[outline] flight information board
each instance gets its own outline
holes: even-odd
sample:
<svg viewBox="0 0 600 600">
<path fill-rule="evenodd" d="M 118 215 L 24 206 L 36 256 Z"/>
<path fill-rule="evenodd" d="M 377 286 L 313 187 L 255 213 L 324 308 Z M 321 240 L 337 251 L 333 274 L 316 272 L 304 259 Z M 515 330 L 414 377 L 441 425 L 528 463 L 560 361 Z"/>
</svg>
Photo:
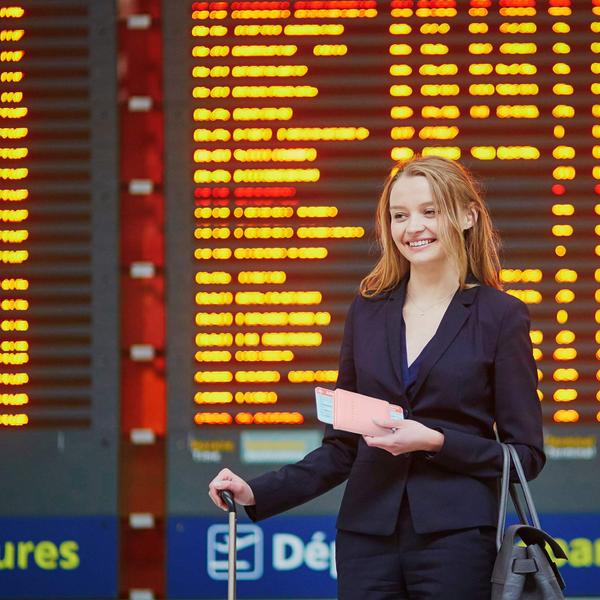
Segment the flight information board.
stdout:
<svg viewBox="0 0 600 600">
<path fill-rule="evenodd" d="M 592 499 L 587 473 L 596 465 L 599 420 L 600 226 L 600 83 L 600 1 L 539 0 L 395 0 L 255 1 L 251 2 L 168 2 L 165 23 L 169 301 L 169 426 L 172 435 L 170 467 L 180 473 L 170 492 L 172 511 L 192 511 L 188 501 L 207 480 L 193 463 L 242 464 L 245 475 L 261 471 L 268 465 L 293 460 L 318 443 L 313 387 L 334 385 L 344 316 L 360 280 L 376 260 L 372 219 L 384 178 L 394 162 L 422 152 L 462 160 L 484 184 L 494 221 L 503 238 L 503 282 L 507 291 L 528 303 L 532 317 L 531 337 L 540 377 L 539 393 L 547 433 L 546 448 L 561 474 L 568 477 L 570 461 L 580 460 L 586 497 Z"/>
<path fill-rule="evenodd" d="M 104 513 L 116 510 L 116 464 L 118 432 L 118 236 L 117 219 L 118 181 L 114 148 L 116 144 L 116 60 L 113 27 L 115 16 L 113 3 L 90 3 L 82 0 L 0 2 L 0 331 L 0 434 L 5 457 L 0 469 L 6 492 L 0 501 L 0 514 L 26 515 Z"/>
</svg>

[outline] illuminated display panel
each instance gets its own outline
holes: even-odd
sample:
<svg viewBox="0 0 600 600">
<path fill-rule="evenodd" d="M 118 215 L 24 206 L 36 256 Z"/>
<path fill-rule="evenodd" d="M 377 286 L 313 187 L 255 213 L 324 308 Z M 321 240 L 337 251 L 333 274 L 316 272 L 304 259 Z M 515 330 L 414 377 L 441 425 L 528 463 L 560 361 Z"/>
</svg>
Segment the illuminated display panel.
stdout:
<svg viewBox="0 0 600 600">
<path fill-rule="evenodd" d="M 115 223 L 117 188 L 114 146 L 116 141 L 114 80 L 115 70 L 110 36 L 102 29 L 115 18 L 111 7 L 92 7 L 82 0 L 51 3 L 39 1 L 0 3 L 0 431 L 4 451 L 14 459 L 3 463 L 0 472 L 10 492 L 0 502 L 0 513 L 77 513 L 95 510 L 107 512 L 114 503 L 114 475 L 96 477 L 94 484 L 79 473 L 83 460 L 90 477 L 109 472 L 116 456 L 115 443 L 118 406 L 117 231 Z M 37 491 L 40 485 L 47 492 L 42 498 Z"/>
<path fill-rule="evenodd" d="M 313 390 L 316 385 L 334 386 L 344 316 L 360 280 L 374 262 L 372 217 L 384 177 L 395 161 L 419 152 L 460 159 L 483 179 L 494 220 L 503 238 L 503 280 L 507 291 L 528 303 L 532 316 L 531 336 L 540 377 L 539 393 L 548 433 L 595 431 L 600 417 L 598 381 L 600 303 L 598 257 L 600 175 L 598 137 L 600 131 L 598 94 L 600 7 L 592 2 L 502 0 L 353 2 L 182 2 L 172 23 L 189 36 L 171 76 L 168 97 L 186 107 L 185 118 L 168 120 L 169 152 L 179 156 L 167 165 L 171 176 L 169 220 L 178 245 L 168 258 L 177 292 L 171 306 L 170 344 L 177 356 L 171 363 L 177 381 L 170 380 L 170 428 L 204 442 L 184 442 L 197 462 L 210 462 L 211 445 L 239 430 L 239 447 L 216 455 L 215 461 L 251 463 L 245 438 L 251 431 L 295 432 L 317 427 Z"/>
<path fill-rule="evenodd" d="M 0 302 L 2 339 L 0 343 L 0 382 L 3 389 L 0 395 L 0 405 L 10 409 L 0 415 L 0 424 L 5 427 L 20 427 L 30 423 L 26 408 L 29 403 L 29 395 L 26 390 L 29 379 L 27 368 L 29 361 L 29 319 L 25 318 L 29 309 L 28 291 L 29 279 L 24 276 L 23 267 L 29 258 L 29 252 L 23 248 L 29 237 L 28 221 L 29 211 L 23 207 L 30 194 L 28 183 L 29 169 L 23 165 L 29 153 L 27 120 L 28 110 L 22 89 L 24 74 L 22 68 L 24 52 L 20 45 L 26 32 L 21 25 L 25 10 L 21 5 L 8 8 L 0 8 L 0 18 L 3 22 L 0 39 L 3 43 L 0 58 L 2 64 L 0 102 L 0 137 L 3 146 L 0 150 L 0 156 L 4 163 L 0 169 L 0 179 L 3 185 L 0 194 L 3 206 L 0 213 L 2 249 L 0 253 L 0 261 L 3 267 L 0 285 L 2 296 Z"/>
</svg>

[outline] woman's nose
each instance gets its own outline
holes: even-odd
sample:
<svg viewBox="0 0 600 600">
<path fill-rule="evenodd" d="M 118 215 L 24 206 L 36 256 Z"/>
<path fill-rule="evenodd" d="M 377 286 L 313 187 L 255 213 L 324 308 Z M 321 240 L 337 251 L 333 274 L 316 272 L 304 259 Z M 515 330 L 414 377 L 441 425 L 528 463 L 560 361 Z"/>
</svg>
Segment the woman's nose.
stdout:
<svg viewBox="0 0 600 600">
<path fill-rule="evenodd" d="M 422 220 L 419 215 L 414 216 L 410 216 L 407 220 L 406 229 L 408 232 L 418 232 L 424 230 L 424 225 Z"/>
</svg>

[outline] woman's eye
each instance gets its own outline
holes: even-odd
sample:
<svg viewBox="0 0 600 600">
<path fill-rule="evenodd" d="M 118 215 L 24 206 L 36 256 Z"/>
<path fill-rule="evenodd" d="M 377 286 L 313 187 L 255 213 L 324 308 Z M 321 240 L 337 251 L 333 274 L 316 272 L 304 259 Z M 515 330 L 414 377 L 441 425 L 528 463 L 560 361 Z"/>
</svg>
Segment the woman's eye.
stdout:
<svg viewBox="0 0 600 600">
<path fill-rule="evenodd" d="M 425 212 L 426 215 L 429 216 L 435 216 L 436 212 L 435 209 L 427 209 Z"/>
<path fill-rule="evenodd" d="M 394 213 L 393 215 L 393 219 L 396 220 L 400 220 L 404 218 L 405 216 L 404 214 L 400 213 Z"/>
</svg>

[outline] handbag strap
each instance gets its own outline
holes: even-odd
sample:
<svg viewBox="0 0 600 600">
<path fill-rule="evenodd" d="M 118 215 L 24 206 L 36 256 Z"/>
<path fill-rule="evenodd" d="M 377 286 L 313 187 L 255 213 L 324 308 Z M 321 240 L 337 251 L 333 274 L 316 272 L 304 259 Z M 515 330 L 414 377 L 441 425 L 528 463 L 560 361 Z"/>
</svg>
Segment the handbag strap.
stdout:
<svg viewBox="0 0 600 600">
<path fill-rule="evenodd" d="M 499 551 L 502 544 L 506 523 L 506 516 L 508 497 L 508 491 L 510 475 L 510 455 L 508 449 L 505 444 L 499 443 L 503 454 L 502 473 L 500 484 L 500 491 L 499 510 L 496 537 L 496 542 L 497 550 Z"/>
<path fill-rule="evenodd" d="M 535 507 L 533 499 L 516 449 L 511 445 L 507 445 L 511 456 L 512 462 L 516 470 L 525 501 L 526 507 L 531 519 L 531 522 L 536 529 L 542 529 L 537 511 Z M 515 496 L 517 488 L 513 485 Z"/>
<path fill-rule="evenodd" d="M 527 516 L 521 500 L 519 496 L 517 488 L 515 484 L 511 483 L 510 482 L 509 487 L 510 496 L 516 511 L 520 523 L 528 523 Z"/>
<path fill-rule="evenodd" d="M 503 454 L 503 465 L 500 492 L 499 512 L 496 539 L 497 550 L 501 547 L 506 525 L 506 517 L 509 492 L 521 523 L 525 525 L 529 525 L 529 521 L 519 498 L 517 485 L 510 483 L 511 462 L 514 466 L 525 501 L 525 503 L 531 522 L 535 528 L 541 529 L 540 522 L 518 454 L 513 446 L 508 444 L 500 443 Z"/>
</svg>

